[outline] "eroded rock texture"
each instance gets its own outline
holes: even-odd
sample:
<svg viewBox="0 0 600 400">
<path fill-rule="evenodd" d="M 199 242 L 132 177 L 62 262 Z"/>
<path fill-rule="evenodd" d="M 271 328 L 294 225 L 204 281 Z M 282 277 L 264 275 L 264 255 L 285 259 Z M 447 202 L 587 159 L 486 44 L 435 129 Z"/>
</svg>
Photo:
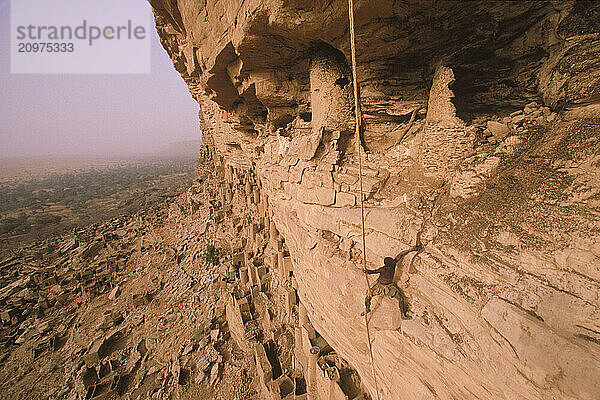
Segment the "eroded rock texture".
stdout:
<svg viewBox="0 0 600 400">
<path fill-rule="evenodd" d="M 292 257 L 298 296 L 316 330 L 357 370 L 374 399 L 376 382 L 382 399 L 600 399 L 600 116 L 600 7 L 597 2 L 541 1 L 500 2 L 400 1 L 355 1 L 358 69 L 363 117 L 364 174 L 367 256 L 371 268 L 413 244 L 418 231 L 423 230 L 424 252 L 406 260 L 396 279 L 409 298 L 412 320 L 400 320 L 396 303 L 382 298 L 370 316 L 376 377 L 372 375 L 363 317 L 366 284 L 361 271 L 361 236 L 357 160 L 349 53 L 347 2 L 340 0 L 152 0 L 161 41 L 199 104 L 204 141 L 230 177 L 242 170 L 255 175 L 261 198 L 268 199 L 269 212 Z"/>
</svg>

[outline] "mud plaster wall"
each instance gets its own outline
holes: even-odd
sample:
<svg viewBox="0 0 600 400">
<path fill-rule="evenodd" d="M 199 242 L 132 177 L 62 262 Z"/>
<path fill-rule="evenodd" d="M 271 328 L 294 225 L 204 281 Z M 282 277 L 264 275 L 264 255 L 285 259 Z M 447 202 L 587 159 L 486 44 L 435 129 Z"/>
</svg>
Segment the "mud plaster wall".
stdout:
<svg viewBox="0 0 600 400">
<path fill-rule="evenodd" d="M 354 123 L 354 107 L 352 93 L 351 76 L 347 62 L 343 54 L 330 47 L 315 49 L 310 66 L 310 80 L 311 102 L 313 129 L 317 132 L 321 129 L 345 131 L 353 131 Z"/>
<path fill-rule="evenodd" d="M 426 251 L 406 260 L 395 278 L 408 295 L 412 320 L 399 321 L 395 302 L 383 298 L 372 317 L 374 359 L 382 399 L 548 399 L 598 399 L 600 392 L 600 242 L 598 238 L 600 202 L 600 123 L 598 107 L 600 36 L 600 10 L 595 2 L 396 2 L 382 0 L 356 3 L 358 59 L 364 130 L 367 256 L 372 267 L 414 243 L 416 233 L 422 228 Z M 345 1 L 218 1 L 152 0 L 161 41 L 201 108 L 200 117 L 205 143 L 224 165 L 253 171 L 260 181 L 260 196 L 268 199 L 272 219 L 288 246 L 298 284 L 298 295 L 317 331 L 359 372 L 366 387 L 375 394 L 361 312 L 366 288 L 360 269 L 360 214 L 357 208 L 358 178 L 356 157 L 343 132 L 353 129 L 351 86 L 335 84 L 348 73 L 347 7 Z M 317 51 L 324 43 L 334 50 L 326 58 Z"/>
</svg>

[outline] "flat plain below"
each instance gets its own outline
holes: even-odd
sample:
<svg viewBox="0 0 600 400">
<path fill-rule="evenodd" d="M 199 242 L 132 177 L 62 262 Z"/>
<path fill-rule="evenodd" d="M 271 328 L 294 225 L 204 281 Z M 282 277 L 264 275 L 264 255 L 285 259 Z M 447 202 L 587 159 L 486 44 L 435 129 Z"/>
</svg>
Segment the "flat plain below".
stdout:
<svg viewBox="0 0 600 400">
<path fill-rule="evenodd" d="M 0 254 L 6 254 L 19 247 L 95 223 L 101 223 L 105 221 L 134 213 L 168 197 L 182 192 L 192 182 L 192 176 L 197 160 L 188 158 L 111 160 L 95 159 L 61 159 L 0 159 Z"/>
</svg>

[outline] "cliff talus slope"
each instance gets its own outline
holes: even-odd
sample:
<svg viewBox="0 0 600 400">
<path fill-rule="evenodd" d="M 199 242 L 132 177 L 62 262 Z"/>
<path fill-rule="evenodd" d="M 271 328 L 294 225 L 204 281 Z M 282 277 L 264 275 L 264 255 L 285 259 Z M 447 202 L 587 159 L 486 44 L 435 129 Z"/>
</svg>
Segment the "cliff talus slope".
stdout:
<svg viewBox="0 0 600 400">
<path fill-rule="evenodd" d="M 349 52 L 347 3 L 343 1 L 259 0 L 152 0 L 161 41 L 199 104 L 203 139 L 230 185 L 242 174 L 253 176 L 248 188 L 268 204 L 268 227 L 283 238 L 291 259 L 295 291 L 313 327 L 359 374 L 374 399 L 376 383 L 383 399 L 596 399 L 600 397 L 600 96 L 600 7 L 594 2 L 523 1 L 519 2 L 357 1 L 355 6 L 363 133 L 367 260 L 371 269 L 414 243 L 417 232 L 423 231 L 424 252 L 406 258 L 396 277 L 410 304 L 411 320 L 401 320 L 395 300 L 378 297 L 370 321 L 376 377 L 372 373 L 362 311 L 367 288 L 361 269 L 361 230 L 358 191 L 358 171 Z"/>
</svg>

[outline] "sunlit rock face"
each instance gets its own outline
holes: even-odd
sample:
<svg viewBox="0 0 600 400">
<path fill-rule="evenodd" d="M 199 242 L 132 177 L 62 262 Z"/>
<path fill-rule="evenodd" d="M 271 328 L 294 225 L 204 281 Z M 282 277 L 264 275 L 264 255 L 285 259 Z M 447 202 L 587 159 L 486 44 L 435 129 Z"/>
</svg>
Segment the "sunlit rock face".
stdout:
<svg viewBox="0 0 600 400">
<path fill-rule="evenodd" d="M 316 330 L 358 371 L 374 399 L 377 385 L 382 399 L 599 399 L 600 395 L 600 67 L 600 6 L 595 2 L 543 1 L 501 2 L 399 1 L 357 1 L 355 7 L 363 137 L 355 138 L 346 1 L 252 0 L 240 1 L 152 0 L 161 41 L 199 104 L 203 139 L 224 166 L 251 170 L 260 182 L 260 198 L 267 198 L 271 216 L 292 257 L 299 298 Z M 363 145 L 363 188 L 365 195 L 367 261 L 373 267 L 414 243 L 417 232 L 422 230 L 425 251 L 405 259 L 395 278 L 408 297 L 412 319 L 400 320 L 396 303 L 388 298 L 376 302 L 371 324 L 375 377 L 372 372 L 362 313 L 367 286 L 361 271 L 361 234 L 357 146 Z"/>
</svg>

